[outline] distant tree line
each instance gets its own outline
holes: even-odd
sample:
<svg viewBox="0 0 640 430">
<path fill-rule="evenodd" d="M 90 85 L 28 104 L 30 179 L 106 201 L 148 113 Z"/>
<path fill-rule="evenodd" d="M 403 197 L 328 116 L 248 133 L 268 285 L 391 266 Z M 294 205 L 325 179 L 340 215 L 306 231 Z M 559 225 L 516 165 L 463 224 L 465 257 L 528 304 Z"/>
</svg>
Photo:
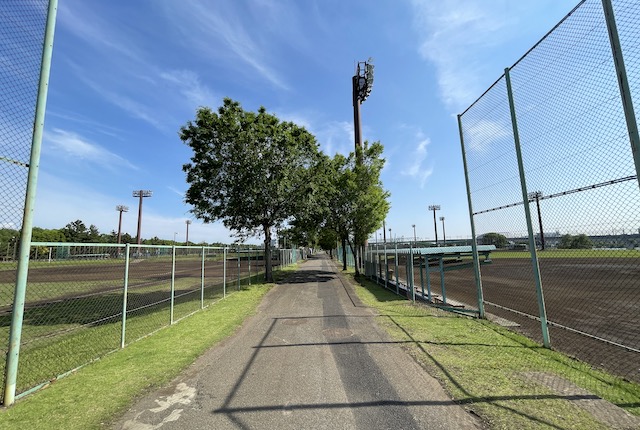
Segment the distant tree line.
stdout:
<svg viewBox="0 0 640 430">
<path fill-rule="evenodd" d="M 97 227 L 91 223 L 88 228 L 82 220 L 77 220 L 69 223 L 63 227 L 58 229 L 46 229 L 38 227 L 33 227 L 32 232 L 32 242 L 95 243 L 113 244 L 117 243 L 117 232 L 114 230 L 107 234 L 101 233 Z M 20 231 L 14 229 L 2 228 L 0 231 L 0 256 L 11 256 L 14 254 L 20 238 Z M 142 239 L 141 243 L 147 245 L 174 245 L 173 240 L 161 239 L 155 236 L 147 239 Z M 121 233 L 121 243 L 128 243 L 133 244 L 137 243 L 136 238 L 128 233 Z M 201 242 L 196 245 L 205 246 L 227 246 L 219 242 L 210 243 Z M 177 243 L 183 246 L 184 243 Z"/>
</svg>

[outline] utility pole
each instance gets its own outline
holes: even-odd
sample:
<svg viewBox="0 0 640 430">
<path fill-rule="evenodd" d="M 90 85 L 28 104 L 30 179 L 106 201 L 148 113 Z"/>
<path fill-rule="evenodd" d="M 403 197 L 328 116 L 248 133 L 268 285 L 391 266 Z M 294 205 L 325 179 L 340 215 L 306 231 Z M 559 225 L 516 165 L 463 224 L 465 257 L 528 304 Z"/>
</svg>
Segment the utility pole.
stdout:
<svg viewBox="0 0 640 430">
<path fill-rule="evenodd" d="M 445 218 L 446 217 L 442 216 L 439 218 L 442 223 L 443 233 L 443 246 L 446 246 L 446 240 L 445 223 Z"/>
</svg>

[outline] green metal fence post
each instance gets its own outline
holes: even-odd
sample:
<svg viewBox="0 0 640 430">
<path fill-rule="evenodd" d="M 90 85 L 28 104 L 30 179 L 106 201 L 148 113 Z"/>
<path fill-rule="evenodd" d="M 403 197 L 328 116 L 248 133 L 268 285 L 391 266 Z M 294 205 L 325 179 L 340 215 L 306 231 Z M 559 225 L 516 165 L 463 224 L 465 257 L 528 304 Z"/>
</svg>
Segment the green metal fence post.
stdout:
<svg viewBox="0 0 640 430">
<path fill-rule="evenodd" d="M 53 46 L 58 0 L 49 0 L 43 46 L 42 57 L 37 97 L 28 174 L 22 227 L 21 229 L 19 258 L 15 284 L 13 308 L 6 361 L 5 381 L 3 402 L 5 406 L 9 406 L 15 402 L 15 398 L 21 339 L 29 264 L 30 245 L 31 241 L 35 201 L 43 132 Z"/>
<path fill-rule="evenodd" d="M 227 256 L 227 247 L 223 248 L 223 298 L 226 298 L 226 282 Z"/>
<path fill-rule="evenodd" d="M 425 258 L 425 269 L 427 288 L 427 293 L 428 301 L 431 302 L 432 300 L 431 284 L 430 277 L 429 260 L 428 256 L 426 257 Z"/>
<path fill-rule="evenodd" d="M 413 249 L 411 244 L 410 246 L 410 256 L 409 261 L 410 275 L 407 276 L 411 279 L 407 282 L 411 289 L 411 298 L 412 302 L 415 302 L 415 291 L 414 278 L 413 257 Z"/>
<path fill-rule="evenodd" d="M 127 308 L 128 288 L 128 284 L 130 261 L 130 245 L 128 242 L 125 246 L 125 263 L 124 278 L 123 295 L 122 318 L 121 339 L 121 343 L 120 347 L 123 348 L 125 347 L 126 337 L 126 324 Z"/>
<path fill-rule="evenodd" d="M 241 287 L 241 266 L 240 253 L 238 249 L 236 250 L 237 254 L 237 290 L 239 291 Z"/>
<path fill-rule="evenodd" d="M 440 255 L 439 262 L 440 281 L 442 296 L 443 304 L 447 305 L 446 298 L 445 275 L 444 268 L 444 262 L 443 264 L 444 257 Z"/>
<path fill-rule="evenodd" d="M 609 39 L 611 46 L 621 98 L 634 161 L 636 173 L 636 178 L 640 187 L 640 139 L 632 97 L 625 66 L 622 49 L 617 28 L 614 12 L 611 0 L 602 0 L 606 23 L 609 35 Z"/>
<path fill-rule="evenodd" d="M 248 273 L 249 279 L 248 284 L 251 285 L 251 251 L 249 248 L 247 253 L 248 255 Z"/>
<path fill-rule="evenodd" d="M 204 295 L 205 275 L 205 247 L 202 247 L 201 272 L 201 309 L 204 309 Z"/>
<path fill-rule="evenodd" d="M 528 233 L 529 239 L 529 245 L 534 275 L 541 325 L 543 341 L 543 345 L 548 348 L 550 347 L 550 342 L 543 291 L 535 240 L 532 225 L 528 194 L 522 156 L 517 124 L 517 120 L 513 95 L 509 71 L 509 68 L 505 68 L 505 75 L 514 139 L 519 171 L 521 187 Z"/>
<path fill-rule="evenodd" d="M 422 299 L 426 298 L 425 297 L 424 283 L 423 266 L 422 259 L 423 261 L 423 257 L 424 256 L 420 255 L 419 260 L 419 267 L 420 279 L 421 291 Z"/>
<path fill-rule="evenodd" d="M 461 119 L 461 115 L 457 116 L 462 153 L 463 164 L 465 179 L 469 217 L 471 228 L 472 238 L 471 242 L 473 258 L 473 265 L 476 288 L 477 303 L 479 314 L 479 318 L 485 319 L 484 300 L 479 257 L 477 249 L 477 242 L 473 208 L 467 162 L 466 155 L 466 150 L 464 140 L 464 136 Z"/>
<path fill-rule="evenodd" d="M 395 274 L 396 290 L 396 294 L 399 295 L 399 286 L 398 267 L 398 257 L 397 246 L 397 242 L 395 242 Z"/>
<path fill-rule="evenodd" d="M 170 324 L 172 325 L 174 322 L 174 308 L 175 286 L 175 274 L 176 252 L 176 248 L 174 244 L 172 247 L 172 263 L 171 278 L 170 289 L 171 293 L 170 302 Z"/>
<path fill-rule="evenodd" d="M 384 250 L 385 270 L 385 278 L 384 276 L 385 284 L 385 289 L 388 289 L 389 268 L 387 253 L 387 245 L 385 240 L 384 246 Z"/>
</svg>

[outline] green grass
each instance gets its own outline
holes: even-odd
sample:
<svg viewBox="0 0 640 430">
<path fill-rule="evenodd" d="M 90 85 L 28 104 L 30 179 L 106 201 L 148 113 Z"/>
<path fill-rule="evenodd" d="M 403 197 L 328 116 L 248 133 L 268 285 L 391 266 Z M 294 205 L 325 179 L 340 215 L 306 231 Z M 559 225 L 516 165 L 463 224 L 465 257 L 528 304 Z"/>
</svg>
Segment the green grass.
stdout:
<svg viewBox="0 0 640 430">
<path fill-rule="evenodd" d="M 528 372 L 540 372 L 559 376 L 625 409 L 632 414 L 640 415 L 640 385 L 621 380 L 561 354 L 544 348 L 528 339 L 487 321 L 460 316 L 409 302 L 368 281 L 362 281 L 362 287 L 357 287 L 357 293 L 365 304 L 378 310 L 380 324 L 387 328 L 393 338 L 404 345 L 411 355 L 441 381 L 453 398 L 480 415 L 493 429 L 533 429 L 550 428 L 597 429 L 606 427 L 589 414 L 561 396 L 534 382 L 526 376 Z"/>
<path fill-rule="evenodd" d="M 235 331 L 246 317 L 252 314 L 271 285 L 260 284 L 251 286 L 233 294 L 202 311 L 173 325 L 83 368 L 79 371 L 54 383 L 49 387 L 25 398 L 0 413 L 0 427 L 6 430 L 27 428 L 48 429 L 92 429 L 105 428 L 106 424 L 132 404 L 135 399 L 147 390 L 158 387 L 172 379 L 206 350 Z"/>
<path fill-rule="evenodd" d="M 212 345 L 233 333 L 246 317 L 252 314 L 263 296 L 273 286 L 257 282 L 264 274 L 257 274 L 252 277 L 253 286 L 248 286 L 248 278 L 242 279 L 242 288 L 238 291 L 235 282 L 227 283 L 227 298 L 222 301 L 222 286 L 218 285 L 205 288 L 205 305 L 211 305 L 200 312 L 200 291 L 176 298 L 174 309 L 174 320 L 189 316 L 164 329 L 169 323 L 168 302 L 129 313 L 127 321 L 127 347 L 119 351 L 121 324 L 119 319 L 98 325 L 79 326 L 84 319 L 92 319 L 92 315 L 70 314 L 68 309 L 50 310 L 52 320 L 38 328 L 41 336 L 55 329 L 59 332 L 26 343 L 22 346 L 18 382 L 18 393 L 70 370 L 95 360 L 69 376 L 58 380 L 45 389 L 24 397 L 11 407 L 0 411 L 0 429 L 36 428 L 41 429 L 84 429 L 101 428 L 135 401 L 138 396 L 169 381 Z M 281 279 L 297 268 L 293 266 L 274 271 L 274 279 Z M 121 295 L 114 294 L 112 306 L 121 306 Z M 63 321 L 56 324 L 54 314 L 59 314 Z M 76 321 L 68 322 L 69 315 L 75 315 Z M 108 305 L 103 297 L 99 307 Z M 85 302 L 85 311 L 94 307 Z"/>
</svg>

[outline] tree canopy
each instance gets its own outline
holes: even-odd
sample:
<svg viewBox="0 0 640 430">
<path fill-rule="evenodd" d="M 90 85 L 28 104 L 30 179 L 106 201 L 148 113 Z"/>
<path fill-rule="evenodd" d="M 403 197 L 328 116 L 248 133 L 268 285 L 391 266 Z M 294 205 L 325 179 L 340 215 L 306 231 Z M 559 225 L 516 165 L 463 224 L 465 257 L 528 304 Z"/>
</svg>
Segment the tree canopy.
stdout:
<svg viewBox="0 0 640 430">
<path fill-rule="evenodd" d="M 270 250 L 271 229 L 280 226 L 298 216 L 302 217 L 317 204 L 318 193 L 314 182 L 321 157 L 315 137 L 303 128 L 291 122 L 283 122 L 262 107 L 256 112 L 245 111 L 237 101 L 225 98 L 217 113 L 206 107 L 199 108 L 194 119 L 180 129 L 180 139 L 194 151 L 190 162 L 183 166 L 188 186 L 185 201 L 192 206 L 192 214 L 206 222 L 220 220 L 241 239 L 263 233 L 265 241 L 266 280 L 272 281 Z"/>
</svg>

